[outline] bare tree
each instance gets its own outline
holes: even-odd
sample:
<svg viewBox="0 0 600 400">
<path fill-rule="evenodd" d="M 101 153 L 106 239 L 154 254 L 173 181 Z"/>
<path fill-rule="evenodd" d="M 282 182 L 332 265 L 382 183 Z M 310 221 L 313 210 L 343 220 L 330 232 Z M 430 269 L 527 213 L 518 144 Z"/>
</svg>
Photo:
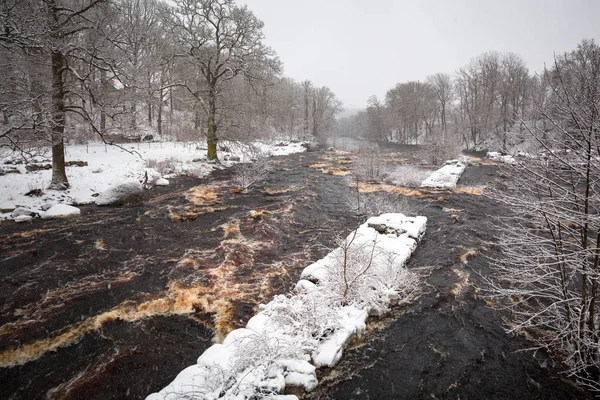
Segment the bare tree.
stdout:
<svg viewBox="0 0 600 400">
<path fill-rule="evenodd" d="M 338 100 L 333 92 L 328 87 L 324 86 L 319 88 L 314 88 L 312 95 L 312 136 L 314 139 L 321 138 L 326 133 L 330 132 L 334 125 L 334 120 L 335 114 L 342 110 L 342 103 Z"/>
<path fill-rule="evenodd" d="M 280 70 L 280 65 L 273 51 L 263 44 L 262 24 L 246 6 L 238 7 L 233 0 L 175 0 L 176 7 L 170 15 L 170 28 L 175 34 L 178 46 L 183 52 L 178 55 L 187 59 L 198 68 L 197 78 L 188 80 L 181 83 L 198 102 L 206 116 L 207 128 L 206 132 L 208 151 L 207 155 L 210 160 L 217 160 L 217 144 L 219 139 L 218 132 L 224 107 L 223 85 L 240 74 L 249 77 L 257 76 L 265 69 Z"/>
<path fill-rule="evenodd" d="M 600 48 L 593 41 L 583 41 L 575 51 L 556 57 L 554 67 L 542 76 L 550 90 L 548 102 L 537 111 L 547 121 L 548 131 L 532 124 L 526 125 L 526 130 L 543 151 L 542 157 L 526 161 L 516 167 L 508 190 L 495 197 L 515 211 L 515 218 L 507 221 L 498 242 L 503 256 L 496 261 L 496 278 L 490 281 L 492 297 L 500 299 L 509 310 L 513 330 L 529 330 L 538 346 L 550 349 L 570 366 L 570 371 L 579 381 L 595 390 L 600 390 L 597 378 L 600 367 L 600 314 L 597 307 L 600 274 L 600 199 L 598 192 L 600 172 Z"/>
<path fill-rule="evenodd" d="M 379 141 L 387 139 L 386 118 L 386 110 L 384 106 L 375 95 L 370 96 L 367 102 L 367 112 L 369 127 L 368 137 L 373 140 Z"/>
<path fill-rule="evenodd" d="M 453 100 L 454 94 L 453 90 L 452 79 L 449 74 L 441 73 L 437 73 L 427 78 L 427 81 L 433 90 L 437 99 L 439 107 L 440 123 L 444 138 L 445 140 L 447 137 L 447 114 L 449 103 Z"/>
<path fill-rule="evenodd" d="M 108 0 L 88 0 L 84 1 L 62 0 L 26 0 L 20 1 L 2 0 L 3 29 L 0 33 L 0 42 L 3 46 L 19 53 L 30 59 L 35 58 L 37 63 L 46 67 L 49 72 L 51 85 L 49 89 L 50 95 L 48 118 L 44 118 L 45 128 L 50 134 L 52 149 L 52 179 L 49 188 L 58 189 L 65 189 L 69 187 L 65 169 L 65 160 L 64 147 L 66 114 L 79 108 L 72 97 L 73 89 L 70 85 L 71 81 L 80 81 L 75 67 L 76 61 L 88 56 L 89 52 L 78 45 L 83 32 L 96 27 L 98 16 L 97 11 L 100 6 L 108 4 Z M 37 125 L 35 119 L 40 115 L 37 111 L 33 113 L 34 119 L 30 126 Z M 12 131 L 9 127 L 5 132 Z"/>
<path fill-rule="evenodd" d="M 302 86 L 304 97 L 304 140 L 307 140 L 309 136 L 309 125 L 310 99 L 312 95 L 313 90 L 311 81 L 306 80 L 302 82 Z"/>
<path fill-rule="evenodd" d="M 242 192 L 245 192 L 254 184 L 266 179 L 271 169 L 269 162 L 265 159 L 258 159 L 257 161 L 249 163 L 241 163 L 235 166 L 233 180 L 236 185 Z"/>
</svg>

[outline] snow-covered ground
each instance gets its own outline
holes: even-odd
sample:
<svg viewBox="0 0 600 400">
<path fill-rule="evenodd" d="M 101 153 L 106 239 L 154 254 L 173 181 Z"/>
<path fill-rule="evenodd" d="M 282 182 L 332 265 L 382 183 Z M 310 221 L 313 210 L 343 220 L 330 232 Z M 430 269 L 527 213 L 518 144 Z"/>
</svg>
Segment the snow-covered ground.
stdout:
<svg viewBox="0 0 600 400">
<path fill-rule="evenodd" d="M 406 303 L 418 297 L 419 277 L 404 267 L 425 231 L 427 219 L 423 217 L 408 217 L 401 214 L 384 214 L 370 219 L 340 242 L 340 246 L 325 257 L 305 268 L 295 290 L 290 294 L 277 296 L 269 303 L 260 307 L 261 311 L 249 320 L 245 328 L 234 330 L 221 343 L 211 346 L 198 358 L 197 363 L 185 369 L 167 386 L 159 392 L 149 395 L 146 400 L 170 400 L 186 398 L 242 400 L 258 398 L 292 400 L 298 397 L 281 395 L 286 386 L 302 387 L 307 392 L 317 387 L 316 368 L 333 366 L 338 362 L 349 339 L 365 331 L 368 315 L 384 313 L 394 303 Z"/>
<path fill-rule="evenodd" d="M 168 177 L 185 174 L 201 177 L 222 166 L 208 163 L 206 159 L 206 150 L 197 143 L 169 142 L 146 142 L 137 144 L 122 144 L 124 149 L 99 143 L 86 145 L 68 146 L 66 150 L 66 161 L 80 161 L 87 162 L 87 166 L 67 166 L 67 172 L 70 188 L 64 191 L 48 190 L 47 188 L 51 180 L 51 170 L 28 171 L 28 164 L 20 164 L 21 156 L 2 150 L 0 154 L 0 171 L 16 170 L 19 172 L 0 174 L 0 219 L 15 219 L 11 212 L 18 207 L 28 209 L 41 216 L 52 204 L 63 204 L 76 205 L 93 203 L 97 197 L 111 186 L 132 179 L 143 182 L 147 172 L 150 184 L 168 184 Z M 228 150 L 217 152 L 224 166 L 229 166 L 237 162 L 245 162 L 263 156 L 283 155 L 305 151 L 301 143 L 280 143 L 274 144 L 254 143 L 251 147 L 238 145 L 231 143 L 220 143 L 220 147 Z M 49 157 L 38 157 L 33 160 L 34 164 L 43 166 L 51 163 Z M 161 169 L 170 174 L 163 177 L 157 169 Z M 146 168 L 153 165 L 157 168 Z"/>
<path fill-rule="evenodd" d="M 435 171 L 435 172 L 422 182 L 421 187 L 440 189 L 452 189 L 456 188 L 457 183 L 466 168 L 466 163 L 458 160 L 448 160 L 443 167 Z"/>
<path fill-rule="evenodd" d="M 516 159 L 511 155 L 510 154 L 504 155 L 498 152 L 487 152 L 486 157 L 494 161 L 496 161 L 508 164 L 514 164 L 516 163 Z M 520 153 L 524 156 L 526 156 L 525 153 Z"/>
</svg>

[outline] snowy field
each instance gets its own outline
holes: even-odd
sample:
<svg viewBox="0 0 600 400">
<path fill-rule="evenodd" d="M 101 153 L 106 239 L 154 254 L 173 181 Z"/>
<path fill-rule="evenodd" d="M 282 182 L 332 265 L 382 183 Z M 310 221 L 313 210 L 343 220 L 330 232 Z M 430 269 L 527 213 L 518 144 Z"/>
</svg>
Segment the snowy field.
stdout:
<svg viewBox="0 0 600 400">
<path fill-rule="evenodd" d="M 87 166 L 67 166 L 67 172 L 70 188 L 64 191 L 47 190 L 53 172 L 49 169 L 31 171 L 31 164 L 43 167 L 51 163 L 49 157 L 36 157 L 28 164 L 22 163 L 21 155 L 1 150 L 0 155 L 0 212 L 0 219 L 14 219 L 13 210 L 17 208 L 23 208 L 23 213 L 29 210 L 42 216 L 49 207 L 55 204 L 81 205 L 94 203 L 97 197 L 113 185 L 130 180 L 136 180 L 143 183 L 148 173 L 148 184 L 168 184 L 168 179 L 181 174 L 203 177 L 215 169 L 230 166 L 237 162 L 246 162 L 262 157 L 282 155 L 305 151 L 301 143 L 283 143 L 273 144 L 255 143 L 249 146 L 243 146 L 227 143 L 220 143 L 220 148 L 228 151 L 218 151 L 222 165 L 206 162 L 206 150 L 196 143 L 172 142 L 147 142 L 136 144 L 123 144 L 123 148 L 97 143 L 86 145 L 66 146 L 66 161 L 83 161 Z M 161 169 L 165 177 L 157 170 Z"/>
<path fill-rule="evenodd" d="M 145 400 L 169 400 L 189 398 L 209 400 L 216 399 L 243 400 L 261 398 L 284 400 L 297 400 L 296 395 L 281 395 L 287 386 L 300 387 L 309 393 L 318 385 L 316 368 L 334 366 L 340 359 L 347 342 L 354 336 L 360 336 L 365 329 L 368 316 L 384 314 L 391 305 L 409 303 L 418 297 L 420 280 L 417 275 L 404 268 L 425 232 L 427 220 L 424 216 L 408 217 L 402 214 L 385 214 L 370 219 L 340 242 L 340 246 L 323 258 L 305 268 L 294 291 L 290 294 L 277 296 L 269 303 L 260 307 L 261 311 L 249 320 L 245 328 L 234 330 L 220 343 L 212 346 L 199 356 L 197 363 L 185 369 L 167 386 L 159 392 L 149 395 Z"/>
</svg>

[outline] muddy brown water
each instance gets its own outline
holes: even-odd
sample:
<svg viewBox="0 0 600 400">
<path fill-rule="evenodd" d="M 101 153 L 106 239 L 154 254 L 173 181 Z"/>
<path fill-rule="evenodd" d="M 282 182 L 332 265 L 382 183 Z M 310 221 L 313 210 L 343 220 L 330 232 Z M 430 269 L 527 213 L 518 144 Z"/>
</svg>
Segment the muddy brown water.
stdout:
<svg viewBox="0 0 600 400">
<path fill-rule="evenodd" d="M 82 207 L 82 217 L 69 221 L 35 221 L 28 225 L 0 224 L 0 399 L 139 399 L 165 386 L 184 368 L 192 364 L 204 350 L 231 330 L 243 326 L 259 304 L 270 300 L 274 294 L 288 292 L 305 266 L 324 255 L 334 244 L 334 237 L 356 227 L 357 221 L 350 207 L 355 194 L 348 171 L 353 155 L 316 152 L 273 158 L 273 170 L 268 179 L 245 193 L 236 193 L 229 170 L 219 171 L 204 179 L 179 178 L 170 187 L 150 189 L 142 205 L 118 208 Z M 485 305 L 477 290 L 489 266 L 482 253 L 496 251 L 487 242 L 493 239 L 489 216 L 503 211 L 482 196 L 459 190 L 403 198 L 402 205 L 429 217 L 428 230 L 408 266 L 424 274 L 423 296 L 418 304 L 373 321 L 367 335 L 353 343 L 336 369 L 319 371 L 321 386 L 307 398 L 322 399 L 509 398 L 585 398 L 586 394 L 560 374 L 560 367 L 542 353 L 519 352 L 528 345 L 524 339 L 506 334 L 499 314 Z M 497 166 L 472 166 L 461 177 L 461 187 L 488 185 L 502 179 Z M 411 159 L 410 149 L 393 149 L 399 162 Z M 460 257 L 474 249 L 479 253 L 464 263 Z"/>
</svg>

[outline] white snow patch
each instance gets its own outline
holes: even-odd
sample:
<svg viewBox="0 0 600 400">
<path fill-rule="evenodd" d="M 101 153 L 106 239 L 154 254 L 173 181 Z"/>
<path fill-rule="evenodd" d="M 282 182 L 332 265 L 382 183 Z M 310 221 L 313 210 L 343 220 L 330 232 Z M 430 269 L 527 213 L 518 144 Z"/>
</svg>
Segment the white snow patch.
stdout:
<svg viewBox="0 0 600 400">
<path fill-rule="evenodd" d="M 18 223 L 28 222 L 32 221 L 33 217 L 28 215 L 19 215 L 18 217 L 14 218 L 14 221 Z"/>
<path fill-rule="evenodd" d="M 75 217 L 79 216 L 81 213 L 80 209 L 75 207 L 64 204 L 58 204 L 54 205 L 46 211 L 41 213 L 41 217 L 44 219 L 54 219 Z"/>
<path fill-rule="evenodd" d="M 458 160 L 448 160 L 443 167 L 437 170 L 430 176 L 422 182 L 421 187 L 440 189 L 453 189 L 455 188 L 460 177 L 466 168 L 466 165 Z"/>
<path fill-rule="evenodd" d="M 168 186 L 170 184 L 169 180 L 168 180 L 164 178 L 160 178 L 156 180 L 155 185 L 160 186 Z"/>
<path fill-rule="evenodd" d="M 516 159 L 511 155 L 502 155 L 501 153 L 497 152 L 487 152 L 486 157 L 494 161 L 496 161 L 508 164 L 514 164 L 516 163 Z"/>
</svg>

